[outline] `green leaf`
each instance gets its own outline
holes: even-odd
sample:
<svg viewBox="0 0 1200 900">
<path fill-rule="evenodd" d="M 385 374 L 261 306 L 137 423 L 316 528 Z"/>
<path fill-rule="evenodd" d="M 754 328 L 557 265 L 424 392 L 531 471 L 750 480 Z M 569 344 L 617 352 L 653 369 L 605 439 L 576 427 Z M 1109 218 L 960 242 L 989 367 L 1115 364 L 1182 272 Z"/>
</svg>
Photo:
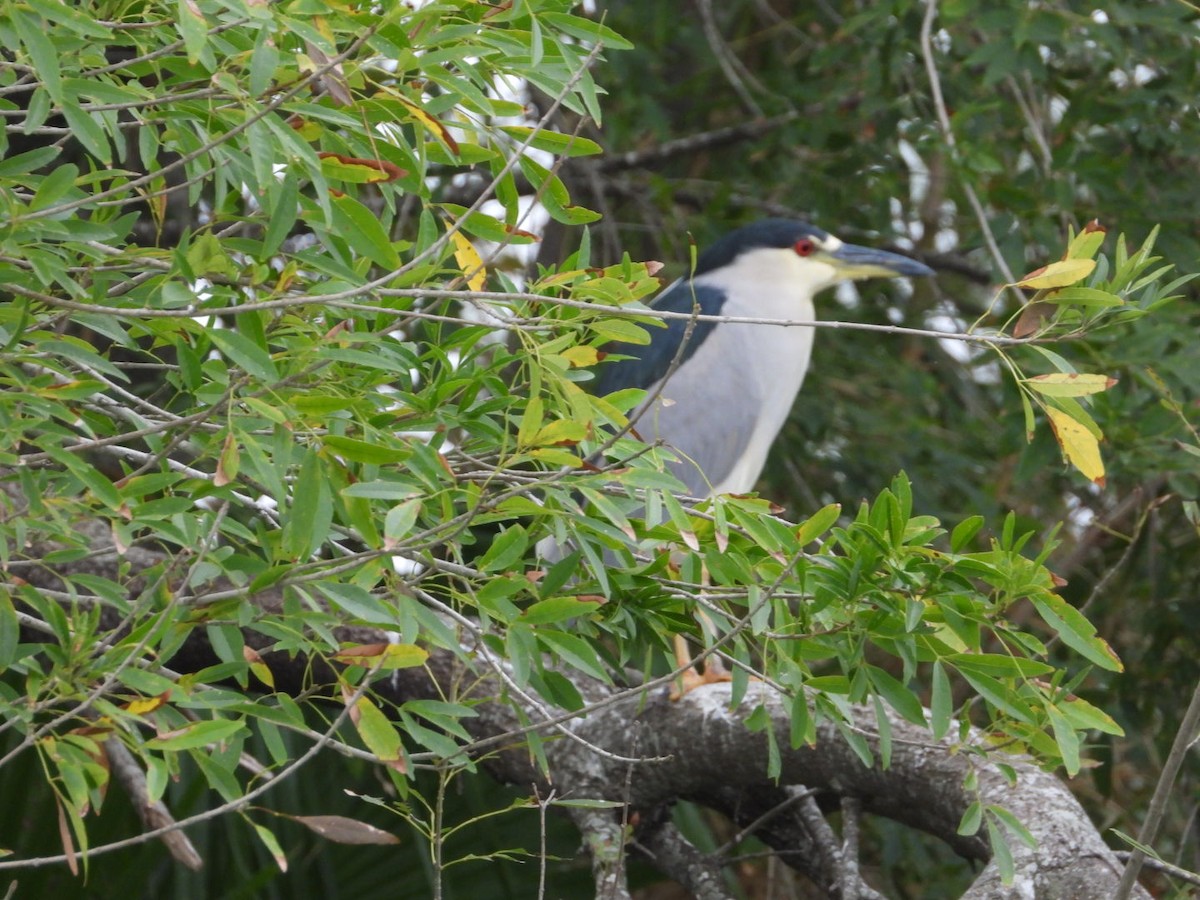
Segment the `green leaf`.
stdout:
<svg viewBox="0 0 1200 900">
<path fill-rule="evenodd" d="M 968 516 L 953 529 L 950 540 L 952 552 L 957 553 L 961 552 L 980 530 L 984 523 L 983 517 L 978 515 Z"/>
<path fill-rule="evenodd" d="M 367 748 L 380 760 L 386 763 L 401 763 L 403 759 L 403 744 L 400 734 L 388 718 L 370 698 L 364 696 L 358 698 L 354 704 L 352 719 L 360 737 Z"/>
<path fill-rule="evenodd" d="M 1111 716 L 1080 697 L 1073 697 L 1060 703 L 1058 708 L 1074 729 L 1085 731 L 1091 729 L 1118 736 L 1124 736 L 1125 732 Z"/>
<path fill-rule="evenodd" d="M 879 696 L 873 696 L 872 703 L 876 716 L 880 764 L 883 769 L 889 769 L 892 757 L 892 739 L 891 722 L 888 716 L 884 703 Z"/>
<path fill-rule="evenodd" d="M 940 661 L 935 661 L 932 667 L 932 681 L 930 706 L 931 720 L 930 725 L 934 738 L 939 741 L 945 736 L 950 727 L 953 710 L 953 697 L 950 683 L 944 667 Z"/>
<path fill-rule="evenodd" d="M 145 747 L 150 750 L 174 752 L 199 748 L 219 743 L 245 730 L 244 722 L 239 719 L 212 719 L 193 723 L 173 732 L 146 740 Z"/>
<path fill-rule="evenodd" d="M 250 821 L 255 834 L 271 856 L 280 871 L 287 871 L 287 855 L 283 850 L 276 836 L 263 825 Z"/>
<path fill-rule="evenodd" d="M 796 532 L 796 541 L 801 546 L 807 545 L 822 535 L 837 521 L 841 511 L 841 504 L 834 503 L 826 506 L 819 510 L 802 523 Z"/>
<path fill-rule="evenodd" d="M 6 592 L 0 592 L 0 671 L 6 670 L 15 661 L 20 635 L 20 624 L 10 595 Z"/>
<path fill-rule="evenodd" d="M 963 678 L 986 700 L 999 710 L 1026 724 L 1034 725 L 1035 719 L 1033 712 L 1012 688 L 989 676 L 981 673 L 959 670 Z"/>
<path fill-rule="evenodd" d="M 65 196 L 74 186 L 79 173 L 78 167 L 72 164 L 64 164 L 57 167 L 42 179 L 30 203 L 30 210 L 37 210 L 51 207 L 61 198 Z"/>
<path fill-rule="evenodd" d="M 299 193 L 298 176 L 289 170 L 285 174 L 282 181 L 272 185 L 270 189 L 271 198 L 267 226 L 263 239 L 262 254 L 264 258 L 274 255 L 290 232 L 298 217 L 298 199 Z"/>
<path fill-rule="evenodd" d="M 635 45 L 612 29 L 599 22 L 590 19 L 563 13 L 547 12 L 542 14 L 542 19 L 564 33 L 585 41 L 602 43 L 607 49 L 632 50 Z"/>
<path fill-rule="evenodd" d="M 89 153 L 107 166 L 112 163 L 112 147 L 109 135 L 91 114 L 81 108 L 74 102 L 69 101 L 64 104 L 62 111 L 74 137 L 80 141 Z"/>
<path fill-rule="evenodd" d="M 995 805 L 987 805 L 986 812 L 995 817 L 1002 822 L 1009 831 L 1014 834 L 1030 849 L 1036 849 L 1038 843 L 1036 839 L 1024 824 L 1012 813 L 1003 807 Z"/>
<path fill-rule="evenodd" d="M 809 709 L 805 691 L 797 690 L 792 702 L 791 713 L 790 744 L 792 748 L 796 749 L 803 745 L 814 746 L 816 742 L 816 723 Z"/>
<path fill-rule="evenodd" d="M 43 85 L 54 102 L 65 109 L 66 105 L 59 61 L 60 53 L 48 36 L 53 30 L 44 20 L 15 4 L 9 7 L 9 16 L 22 43 L 29 55 L 36 79 Z"/>
<path fill-rule="evenodd" d="M 397 613 L 382 601 L 360 586 L 341 582 L 321 582 L 316 585 L 318 590 L 337 608 L 366 624 L 375 625 L 388 628 L 395 628 L 397 621 Z"/>
<path fill-rule="evenodd" d="M 391 447 L 338 435 L 324 435 L 321 439 L 324 446 L 346 460 L 377 465 L 385 465 L 403 462 L 411 456 L 411 450 L 407 447 Z"/>
<path fill-rule="evenodd" d="M 1125 304 L 1121 298 L 1110 292 L 1093 288 L 1076 286 L 1065 288 L 1051 292 L 1039 299 L 1049 303 L 1066 304 L 1099 308 L 1120 306 Z"/>
<path fill-rule="evenodd" d="M 332 521 L 333 509 L 328 476 L 320 458 L 315 451 L 310 450 L 305 453 L 304 460 L 293 484 L 291 502 L 284 519 L 282 542 L 283 553 L 293 559 L 305 560 L 326 540 Z"/>
<path fill-rule="evenodd" d="M 880 668 L 867 665 L 866 671 L 877 692 L 887 701 L 889 705 L 908 721 L 920 725 L 926 725 L 925 713 L 918 697 L 896 678 Z"/>
<path fill-rule="evenodd" d="M 539 625 L 552 624 L 569 619 L 580 617 L 589 617 L 595 613 L 598 607 L 597 602 L 568 597 L 554 597 L 531 604 L 521 615 L 521 621 L 529 625 Z"/>
<path fill-rule="evenodd" d="M 24 0 L 27 4 L 37 12 L 48 23 L 52 22 L 56 26 L 62 26 L 81 36 L 105 39 L 111 38 L 112 34 L 111 28 L 103 26 L 79 10 L 68 0 Z"/>
<path fill-rule="evenodd" d="M 176 18 L 177 26 L 183 39 L 188 61 L 194 65 L 198 62 L 206 48 L 208 25 L 195 0 L 177 0 L 177 6 L 178 12 Z"/>
<path fill-rule="evenodd" d="M 377 217 L 365 206 L 350 196 L 334 197 L 331 204 L 333 216 L 333 233 L 347 243 L 355 251 L 385 269 L 391 271 L 399 269 L 402 263 L 398 253 Z"/>
<path fill-rule="evenodd" d="M 978 832 L 983 820 L 983 809 L 982 805 L 979 801 L 975 801 L 968 806 L 964 813 L 957 830 L 957 834 L 964 836 L 969 836 L 974 835 Z"/>
<path fill-rule="evenodd" d="M 599 154 L 604 151 L 600 145 L 586 138 L 543 130 L 536 130 L 527 126 L 502 126 L 503 131 L 522 143 L 528 142 L 531 147 L 569 158 Z"/>
<path fill-rule="evenodd" d="M 536 635 L 548 652 L 577 669 L 610 685 L 611 680 L 600 660 L 596 650 L 591 643 L 577 636 L 557 631 L 538 629 Z"/>
<path fill-rule="evenodd" d="M 1062 755 L 1064 767 L 1068 775 L 1072 777 L 1078 773 L 1081 765 L 1079 752 L 1080 748 L 1079 735 L 1066 719 L 1054 705 L 1048 705 L 1046 709 L 1050 720 L 1055 741 Z"/>
<path fill-rule="evenodd" d="M 385 517 L 384 532 L 385 537 L 393 542 L 399 542 L 408 536 L 416 522 L 423 505 L 422 499 L 417 498 L 406 501 L 392 508 Z"/>
<path fill-rule="evenodd" d="M 1045 622 L 1058 634 L 1065 644 L 1093 663 L 1109 671 L 1120 672 L 1125 670 L 1118 657 L 1104 640 L 1096 636 L 1096 629 L 1080 612 L 1056 594 L 1045 592 L 1030 597 L 1031 601 Z"/>
<path fill-rule="evenodd" d="M 418 483 L 414 481 L 374 480 L 375 481 L 362 482 L 349 485 L 341 490 L 343 496 L 369 499 L 392 500 L 401 500 L 411 498 L 418 490 Z"/>
<path fill-rule="evenodd" d="M 10 178 L 29 173 L 41 168 L 59 157 L 61 151 L 56 147 L 41 147 L 36 149 L 21 153 L 12 155 L 0 160 L 0 178 Z"/>
<path fill-rule="evenodd" d="M 997 864 L 1004 885 L 1011 885 L 1014 879 L 1015 869 L 1011 852 L 1005 834 L 993 824 L 992 820 L 988 818 L 986 824 L 989 840 L 993 853 L 993 860 Z"/>
<path fill-rule="evenodd" d="M 571 205 L 568 190 L 561 180 L 550 171 L 527 156 L 520 156 L 519 165 L 526 176 L 538 191 L 538 196 L 549 215 L 556 221 L 570 225 L 580 225 L 598 220 L 601 216 L 594 211 Z"/>
<path fill-rule="evenodd" d="M 211 326 L 207 332 L 207 336 L 216 347 L 235 364 L 248 374 L 264 381 L 274 383 L 279 381 L 279 374 L 268 352 L 247 337 L 235 331 Z"/>
<path fill-rule="evenodd" d="M 529 538 L 525 528 L 519 524 L 514 524 L 499 533 L 481 559 L 477 563 L 478 568 L 486 572 L 502 571 L 513 567 L 521 560 L 528 546 Z"/>
<path fill-rule="evenodd" d="M 1002 654 L 980 653 L 960 653 L 947 655 L 944 659 L 961 671 L 972 671 L 999 678 L 1036 678 L 1052 673 L 1054 667 L 1036 660 Z"/>
</svg>

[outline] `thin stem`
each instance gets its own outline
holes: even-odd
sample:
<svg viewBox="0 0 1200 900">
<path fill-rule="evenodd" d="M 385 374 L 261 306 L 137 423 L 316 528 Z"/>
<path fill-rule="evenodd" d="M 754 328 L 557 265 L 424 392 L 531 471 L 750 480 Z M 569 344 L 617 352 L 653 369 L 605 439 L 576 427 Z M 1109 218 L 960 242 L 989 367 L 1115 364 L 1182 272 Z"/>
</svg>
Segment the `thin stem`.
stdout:
<svg viewBox="0 0 1200 900">
<path fill-rule="evenodd" d="M 1166 812 L 1166 807 L 1181 767 L 1189 750 L 1200 737 L 1200 682 L 1198 682 L 1176 736 L 1151 800 L 1147 815 L 1138 834 L 1138 841 L 1141 846 L 1149 846 L 1155 839 Z M 1128 900 L 1146 856 L 1142 850 L 1135 846 L 1126 865 L 1114 896 L 1113 900 Z"/>
</svg>

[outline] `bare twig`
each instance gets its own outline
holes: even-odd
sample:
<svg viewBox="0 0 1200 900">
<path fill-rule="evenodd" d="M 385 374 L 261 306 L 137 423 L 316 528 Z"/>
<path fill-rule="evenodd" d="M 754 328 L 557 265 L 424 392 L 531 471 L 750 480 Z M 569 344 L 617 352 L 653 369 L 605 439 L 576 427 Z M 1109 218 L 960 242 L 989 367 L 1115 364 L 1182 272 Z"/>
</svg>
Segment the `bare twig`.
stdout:
<svg viewBox="0 0 1200 900">
<path fill-rule="evenodd" d="M 712 7 L 712 0 L 699 0 L 699 7 L 705 35 L 711 49 L 728 82 L 740 99 L 743 105 L 756 117 L 764 117 L 764 112 L 751 93 L 750 86 L 761 93 L 766 93 L 765 87 L 750 73 L 733 52 L 722 35 L 716 22 Z"/>
<path fill-rule="evenodd" d="M 941 87 L 940 77 L 937 70 L 932 43 L 932 27 L 937 11 L 937 0 L 926 0 L 926 7 L 920 34 L 920 44 L 939 125 L 943 138 L 953 158 L 957 161 L 959 157 L 956 141 Z M 1025 301 L 1018 288 L 1013 287 L 1016 279 L 1003 256 L 989 224 L 987 214 L 979 198 L 971 184 L 963 178 L 962 187 L 979 224 L 983 237 L 995 264 L 1005 280 L 1007 288 L 1019 302 Z"/>
<path fill-rule="evenodd" d="M 1189 750 L 1200 737 L 1200 683 L 1198 683 L 1178 730 L 1154 792 L 1144 821 L 1138 835 L 1138 843 L 1147 847 L 1154 842 L 1166 812 L 1166 807 L 1180 769 Z M 1127 900 L 1136 882 L 1138 874 L 1147 857 L 1142 850 L 1135 848 L 1131 853 L 1114 896 L 1113 900 Z"/>
<path fill-rule="evenodd" d="M 776 116 L 753 119 L 749 121 L 666 141 L 645 149 L 607 155 L 595 163 L 595 168 L 602 172 L 611 173 L 632 169 L 653 166 L 674 157 L 692 155 L 698 151 L 759 137 L 766 133 L 803 117 L 813 116 L 823 109 L 823 105 L 815 105 L 802 110 L 792 110 Z"/>
<path fill-rule="evenodd" d="M 1146 857 L 1143 862 L 1144 867 L 1158 871 L 1171 878 L 1196 886 L 1200 887 L 1200 874 L 1152 857 Z M 1115 851 L 1114 855 L 1124 861 L 1128 861 L 1133 855 L 1133 851 Z"/>
</svg>

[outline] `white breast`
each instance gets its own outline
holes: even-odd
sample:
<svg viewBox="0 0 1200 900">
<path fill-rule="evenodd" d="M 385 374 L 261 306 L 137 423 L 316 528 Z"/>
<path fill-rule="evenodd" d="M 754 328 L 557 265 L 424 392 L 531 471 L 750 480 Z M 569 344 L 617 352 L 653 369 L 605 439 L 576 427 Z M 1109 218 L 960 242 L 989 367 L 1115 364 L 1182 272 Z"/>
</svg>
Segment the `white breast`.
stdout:
<svg viewBox="0 0 1200 900">
<path fill-rule="evenodd" d="M 812 327 L 720 323 L 664 389 L 661 396 L 671 403 L 647 414 L 659 424 L 657 436 L 674 445 L 684 456 L 701 462 L 713 493 L 743 493 L 753 490 L 773 443 L 789 413 L 807 372 L 813 338 Z M 837 280 L 832 267 L 798 257 L 787 251 L 765 249 L 743 254 L 733 265 L 697 278 L 697 282 L 721 288 L 730 295 L 721 313 L 734 316 L 814 321 L 813 294 Z M 692 478 L 684 478 L 694 490 L 701 485 Z"/>
</svg>

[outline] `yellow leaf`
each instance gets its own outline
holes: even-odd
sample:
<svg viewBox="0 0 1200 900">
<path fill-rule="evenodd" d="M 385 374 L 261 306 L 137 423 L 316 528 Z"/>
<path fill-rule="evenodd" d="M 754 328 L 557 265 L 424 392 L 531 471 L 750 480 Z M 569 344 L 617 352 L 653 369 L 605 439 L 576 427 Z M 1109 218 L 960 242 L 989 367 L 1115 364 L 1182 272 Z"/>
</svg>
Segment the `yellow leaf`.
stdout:
<svg viewBox="0 0 1200 900">
<path fill-rule="evenodd" d="M 483 289 L 487 274 L 482 259 L 471 243 L 461 232 L 455 231 L 450 234 L 454 247 L 455 258 L 464 275 L 471 290 L 478 291 Z"/>
<path fill-rule="evenodd" d="M 422 107 L 399 92 L 389 89 L 389 93 L 397 99 L 406 107 L 413 117 L 425 125 L 448 150 L 456 156 L 459 152 L 459 146 L 447 127 L 440 121 L 429 113 Z"/>
<path fill-rule="evenodd" d="M 571 446 L 585 439 L 587 435 L 587 427 L 584 423 L 563 419 L 551 421 L 537 432 L 532 440 L 533 445 L 541 447 L 550 446 Z"/>
<path fill-rule="evenodd" d="M 596 364 L 599 360 L 599 353 L 597 349 L 593 347 L 584 345 L 578 345 L 567 348 L 560 355 L 567 360 L 572 367 L 588 367 Z"/>
<path fill-rule="evenodd" d="M 1029 274 L 1017 283 L 1020 287 L 1035 289 L 1050 289 L 1064 287 L 1074 284 L 1086 277 L 1094 270 L 1096 263 L 1090 259 L 1069 259 L 1054 262 Z"/>
<path fill-rule="evenodd" d="M 1065 255 L 1065 259 L 1093 259 L 1106 238 L 1106 229 L 1096 220 L 1092 220 L 1077 234 L 1072 238 Z"/>
<path fill-rule="evenodd" d="M 1116 384 L 1116 379 L 1100 374 L 1053 373 L 1033 377 L 1026 380 L 1030 388 L 1046 396 L 1067 397 L 1085 396 L 1106 390 Z"/>
<path fill-rule="evenodd" d="M 1046 412 L 1056 438 L 1068 462 L 1090 480 L 1101 486 L 1105 484 L 1105 471 L 1099 448 L 1099 442 L 1089 429 L 1065 412 L 1053 407 L 1046 407 Z"/>
<path fill-rule="evenodd" d="M 168 698 L 166 693 L 155 697 L 141 698 L 131 701 L 125 705 L 126 711 L 135 716 L 142 716 L 159 708 L 165 704 Z"/>
</svg>

